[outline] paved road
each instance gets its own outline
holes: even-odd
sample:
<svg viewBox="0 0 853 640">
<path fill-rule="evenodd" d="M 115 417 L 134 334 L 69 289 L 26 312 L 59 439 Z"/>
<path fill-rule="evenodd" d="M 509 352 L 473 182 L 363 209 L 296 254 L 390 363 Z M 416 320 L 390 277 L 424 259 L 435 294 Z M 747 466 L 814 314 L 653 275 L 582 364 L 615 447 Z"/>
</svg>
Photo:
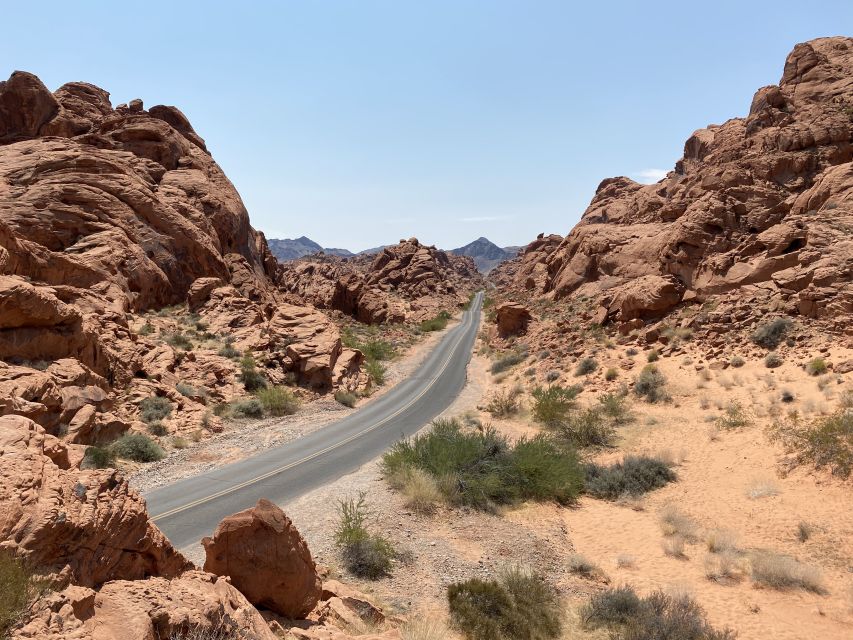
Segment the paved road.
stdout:
<svg viewBox="0 0 853 640">
<path fill-rule="evenodd" d="M 286 502 L 337 479 L 375 458 L 400 438 L 414 434 L 450 405 L 462 389 L 466 380 L 466 370 L 478 329 L 482 296 L 480 291 L 460 323 L 446 334 L 415 373 L 357 412 L 303 437 L 244 460 L 153 490 L 145 495 L 152 518 L 178 549 L 195 545 L 204 535 L 210 535 L 223 517 L 248 507 L 263 497 L 280 504 Z"/>
</svg>

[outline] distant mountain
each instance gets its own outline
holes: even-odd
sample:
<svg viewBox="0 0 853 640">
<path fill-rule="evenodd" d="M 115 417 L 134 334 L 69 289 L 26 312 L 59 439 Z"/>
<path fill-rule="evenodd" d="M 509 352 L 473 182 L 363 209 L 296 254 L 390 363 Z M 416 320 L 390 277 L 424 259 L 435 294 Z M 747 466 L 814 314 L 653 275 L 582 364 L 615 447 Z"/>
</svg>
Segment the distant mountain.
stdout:
<svg viewBox="0 0 853 640">
<path fill-rule="evenodd" d="M 480 272 L 486 274 L 499 264 L 516 256 L 520 247 L 510 247 L 502 248 L 496 245 L 483 236 L 464 246 L 450 251 L 455 255 L 468 256 L 472 258 Z"/>
<path fill-rule="evenodd" d="M 268 239 L 268 244 L 274 256 L 281 261 L 285 261 L 294 260 L 304 256 L 320 252 L 330 255 L 345 257 L 350 257 L 356 255 L 346 249 L 332 248 L 325 248 L 303 235 L 302 237 L 294 239 Z"/>
</svg>

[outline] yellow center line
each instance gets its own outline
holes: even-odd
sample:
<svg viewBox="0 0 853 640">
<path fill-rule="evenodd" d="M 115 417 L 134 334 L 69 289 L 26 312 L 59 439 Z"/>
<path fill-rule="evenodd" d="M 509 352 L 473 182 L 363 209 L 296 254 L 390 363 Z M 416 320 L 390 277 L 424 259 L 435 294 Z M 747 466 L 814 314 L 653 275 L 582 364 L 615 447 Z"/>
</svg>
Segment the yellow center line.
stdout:
<svg viewBox="0 0 853 640">
<path fill-rule="evenodd" d="M 256 477 L 187 504 L 170 510 L 151 518 L 155 522 L 209 502 L 267 479 L 325 454 L 349 443 L 378 428 L 402 413 L 413 405 L 429 391 L 446 369 L 460 344 L 465 337 L 468 328 L 464 328 L 460 337 L 453 346 L 448 356 L 437 373 L 416 397 L 392 414 L 367 428 L 345 439 L 296 461 L 270 471 Z M 461 326 L 465 325 L 469 321 L 466 319 Z M 469 319 L 473 318 L 475 314 L 471 313 Z"/>
</svg>

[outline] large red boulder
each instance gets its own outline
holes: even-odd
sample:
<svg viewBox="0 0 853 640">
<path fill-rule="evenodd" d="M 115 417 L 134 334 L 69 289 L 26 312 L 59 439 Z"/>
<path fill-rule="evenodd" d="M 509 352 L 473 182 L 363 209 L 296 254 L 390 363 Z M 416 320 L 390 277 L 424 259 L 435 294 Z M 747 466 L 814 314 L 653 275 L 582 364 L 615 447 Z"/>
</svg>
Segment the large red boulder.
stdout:
<svg viewBox="0 0 853 640">
<path fill-rule="evenodd" d="M 322 584 L 307 545 L 301 535 L 281 509 L 269 501 L 261 498 L 255 506 L 227 517 L 220 522 L 213 536 L 202 539 L 206 554 L 204 570 L 222 576 L 229 576 L 233 585 L 245 595 L 250 602 L 289 618 L 303 618 L 315 608 L 322 594 Z"/>
<path fill-rule="evenodd" d="M 503 337 L 519 334 L 525 330 L 531 318 L 531 314 L 527 308 L 520 304 L 515 302 L 507 302 L 498 306 L 496 310 L 496 318 L 499 334 Z"/>
</svg>

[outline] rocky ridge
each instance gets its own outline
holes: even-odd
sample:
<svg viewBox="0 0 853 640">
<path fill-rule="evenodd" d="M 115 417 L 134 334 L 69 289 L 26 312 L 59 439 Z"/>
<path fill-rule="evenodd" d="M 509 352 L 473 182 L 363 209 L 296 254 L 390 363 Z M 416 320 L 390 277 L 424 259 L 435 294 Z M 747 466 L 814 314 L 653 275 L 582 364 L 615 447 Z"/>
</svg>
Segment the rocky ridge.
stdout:
<svg viewBox="0 0 853 640">
<path fill-rule="evenodd" d="M 293 300 L 302 304 L 309 303 L 321 309 L 336 310 L 369 324 L 425 319 L 434 316 L 443 309 L 453 310 L 468 299 L 470 293 L 482 285 L 482 280 L 473 261 L 469 258 L 451 255 L 432 246 L 424 246 L 414 237 L 383 249 L 374 256 L 359 256 L 344 259 L 317 255 L 308 257 L 283 265 L 279 278 L 280 287 L 294 296 Z"/>
<path fill-rule="evenodd" d="M 745 327 L 762 315 L 773 312 L 815 319 L 832 332 L 851 334 L 853 303 L 853 203 L 853 39 L 844 37 L 824 38 L 797 45 L 787 58 L 780 84 L 761 88 L 755 93 L 747 116 L 696 131 L 685 143 L 684 156 L 663 181 L 644 186 L 624 177 L 604 179 L 578 225 L 566 237 L 542 236 L 526 247 L 518 258 L 498 267 L 491 277 L 499 286 L 534 297 L 593 299 L 589 319 L 637 330 L 687 304 L 726 300 L 728 312 L 718 313 L 720 321 L 749 312 L 741 321 Z"/>
</svg>

